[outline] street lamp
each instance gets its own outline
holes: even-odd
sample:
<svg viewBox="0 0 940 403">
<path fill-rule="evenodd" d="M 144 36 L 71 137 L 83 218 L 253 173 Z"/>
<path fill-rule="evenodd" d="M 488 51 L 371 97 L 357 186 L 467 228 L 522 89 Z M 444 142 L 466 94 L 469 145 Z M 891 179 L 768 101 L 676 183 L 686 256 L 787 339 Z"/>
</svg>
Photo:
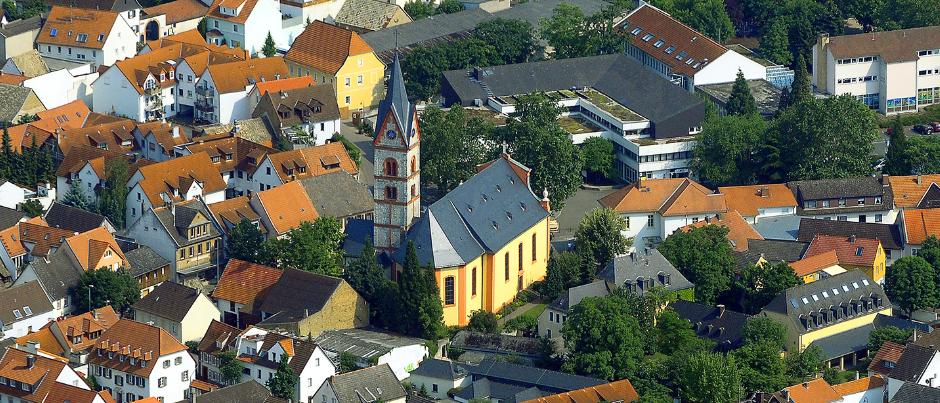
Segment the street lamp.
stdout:
<svg viewBox="0 0 940 403">
<path fill-rule="evenodd" d="M 93 288 L 95 288 L 94 285 L 95 284 L 89 284 L 88 287 L 88 310 L 91 311 L 93 310 L 92 306 L 91 297 L 91 293 Z"/>
</svg>

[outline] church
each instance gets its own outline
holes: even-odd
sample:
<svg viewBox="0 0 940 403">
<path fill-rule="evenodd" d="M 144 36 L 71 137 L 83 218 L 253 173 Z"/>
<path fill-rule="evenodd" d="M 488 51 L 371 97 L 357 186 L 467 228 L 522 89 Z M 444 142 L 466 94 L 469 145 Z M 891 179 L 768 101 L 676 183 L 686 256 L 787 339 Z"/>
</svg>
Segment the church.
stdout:
<svg viewBox="0 0 940 403">
<path fill-rule="evenodd" d="M 550 252 L 549 207 L 547 193 L 540 199 L 529 187 L 530 170 L 504 152 L 499 158 L 478 167 L 478 173 L 429 206 L 422 209 L 420 191 L 420 145 L 421 133 L 415 105 L 408 99 L 397 54 L 392 64 L 385 98 L 380 105 L 376 121 L 374 144 L 374 206 L 373 241 L 377 251 L 389 257 L 393 267 L 391 275 L 395 278 L 403 263 L 408 242 L 414 243 L 421 265 L 433 267 L 444 311 L 444 323 L 449 326 L 467 324 L 471 313 L 478 310 L 493 312 L 512 302 L 518 292 L 545 277 Z"/>
</svg>

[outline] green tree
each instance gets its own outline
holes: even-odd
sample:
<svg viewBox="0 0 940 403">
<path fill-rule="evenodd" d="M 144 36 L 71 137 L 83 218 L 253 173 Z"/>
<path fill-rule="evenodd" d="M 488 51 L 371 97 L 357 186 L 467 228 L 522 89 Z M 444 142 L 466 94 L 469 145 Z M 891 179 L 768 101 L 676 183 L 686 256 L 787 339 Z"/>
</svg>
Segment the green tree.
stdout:
<svg viewBox="0 0 940 403">
<path fill-rule="evenodd" d="M 435 106 L 428 107 L 420 117 L 422 158 L 421 165 L 422 178 L 426 183 L 433 184 L 441 195 L 454 189 L 459 183 L 468 179 L 476 173 L 476 167 L 485 161 L 490 141 L 486 140 L 493 134 L 494 126 L 480 117 L 469 115 L 466 110 L 457 104 L 448 111 L 442 110 Z"/>
<path fill-rule="evenodd" d="M 921 257 L 915 256 L 906 256 L 897 260 L 887 272 L 885 290 L 891 301 L 909 316 L 916 310 L 936 307 L 938 303 L 938 297 L 936 287 L 937 274 L 933 266 Z"/>
<path fill-rule="evenodd" d="M 243 368 L 242 361 L 238 360 L 235 352 L 231 350 L 227 350 L 219 353 L 219 370 L 223 383 L 227 385 L 233 385 L 239 382 L 241 379 Z"/>
<path fill-rule="evenodd" d="M 756 314 L 774 298 L 786 289 L 804 283 L 786 262 L 768 263 L 759 266 L 755 265 L 748 265 L 736 279 L 736 286 L 744 296 L 744 304 L 745 313 Z"/>
<path fill-rule="evenodd" d="M 595 208 L 582 217 L 575 235 L 577 249 L 582 250 L 592 256 L 594 261 L 601 267 L 606 266 L 615 256 L 625 254 L 632 242 L 622 235 L 626 230 L 625 220 L 615 211 L 609 208 Z M 597 273 L 589 273 L 592 275 Z"/>
<path fill-rule="evenodd" d="M 499 64 L 510 64 L 526 62 L 540 47 L 535 37 L 535 31 L 532 25 L 525 20 L 497 18 L 479 23 L 475 29 L 473 35 L 494 47 L 499 60 Z"/>
<path fill-rule="evenodd" d="M 900 115 L 895 115 L 890 128 L 891 128 L 890 142 L 886 153 L 885 166 L 883 170 L 884 174 L 895 176 L 901 176 L 910 175 L 914 173 L 911 166 L 909 145 L 903 125 L 900 119 Z"/>
<path fill-rule="evenodd" d="M 344 351 L 339 354 L 339 361 L 337 371 L 340 373 L 344 373 L 353 371 L 359 368 L 356 357 L 351 354 Z"/>
<path fill-rule="evenodd" d="M 807 103 L 814 99 L 812 92 L 811 76 L 808 71 L 805 59 L 802 55 L 797 55 L 794 70 L 794 80 L 791 85 L 790 94 L 791 101 L 793 105 Z"/>
<path fill-rule="evenodd" d="M 713 303 L 720 294 L 730 289 L 734 273 L 735 261 L 730 244 L 726 237 L 728 228 L 714 225 L 707 225 L 687 231 L 676 231 L 665 239 L 658 249 L 685 277 L 695 285 L 695 297 L 697 301 L 709 304 Z"/>
<path fill-rule="evenodd" d="M 334 217 L 321 216 L 312 222 L 304 222 L 298 227 L 288 232 L 287 237 L 280 241 L 280 248 L 279 260 L 283 266 L 333 276 L 341 275 L 342 252 L 341 247 L 344 237 L 341 223 Z"/>
<path fill-rule="evenodd" d="M 69 185 L 68 191 L 63 198 L 62 203 L 74 207 L 85 210 L 91 210 L 92 205 L 85 195 L 82 189 L 82 183 L 80 179 L 73 179 Z"/>
<path fill-rule="evenodd" d="M 359 167 L 361 163 L 362 154 L 362 150 L 351 141 L 347 138 L 341 134 L 335 133 L 331 140 L 341 142 L 344 146 L 344 148 L 352 160 L 356 163 L 357 167 Z M 424 132 L 422 125 L 422 141 Z"/>
<path fill-rule="evenodd" d="M 698 350 L 705 351 L 710 350 L 714 344 L 697 336 L 690 322 L 682 318 L 673 309 L 665 309 L 657 315 L 656 328 L 655 334 L 656 338 L 656 351 L 663 354 L 672 355 L 679 351 L 694 351 Z"/>
<path fill-rule="evenodd" d="M 771 392 L 780 390 L 789 385 L 789 379 L 786 373 L 786 365 L 780 355 L 781 349 L 774 342 L 768 341 L 748 342 L 739 349 L 734 351 L 732 355 L 740 367 L 744 389 L 748 394 L 756 392 Z"/>
<path fill-rule="evenodd" d="M 118 312 L 127 312 L 128 308 L 140 298 L 140 291 L 137 280 L 122 268 L 116 271 L 104 268 L 100 269 L 84 271 L 77 286 L 72 289 L 71 296 L 76 315 L 95 309 L 110 305 Z"/>
<path fill-rule="evenodd" d="M 418 20 L 435 14 L 435 10 L 434 5 L 429 2 L 422 0 L 414 0 L 412 1 L 408 1 L 403 7 L 405 12 L 414 20 Z"/>
<path fill-rule="evenodd" d="M 34 114 L 24 113 L 18 117 L 14 123 L 14 125 L 19 125 L 34 122 L 38 120 L 39 120 L 38 115 Z"/>
<path fill-rule="evenodd" d="M 747 81 L 744 76 L 742 71 L 739 69 L 726 106 L 726 110 L 729 115 L 752 115 L 758 113 L 756 102 L 751 92 Z"/>
<path fill-rule="evenodd" d="M 757 113 L 742 116 L 732 115 L 719 117 L 715 116 L 706 119 L 702 132 L 698 136 L 698 141 L 693 153 L 692 166 L 704 182 L 715 185 L 741 185 L 754 183 L 763 167 L 759 165 L 759 156 L 764 155 L 759 152 L 765 144 L 767 124 Z"/>
<path fill-rule="evenodd" d="M 122 230 L 125 226 L 125 211 L 127 192 L 128 194 L 127 181 L 129 180 L 130 168 L 128 162 L 123 158 L 113 158 L 106 161 L 105 171 L 106 185 L 100 189 L 98 200 L 98 212 L 106 217 L 117 228 Z"/>
<path fill-rule="evenodd" d="M 18 208 L 26 214 L 29 218 L 36 217 L 42 215 L 43 211 L 43 207 L 41 203 L 36 199 L 29 199 L 19 204 Z"/>
<path fill-rule="evenodd" d="M 484 310 L 477 310 L 472 312 L 466 329 L 477 332 L 497 334 L 500 331 L 498 322 L 495 314 Z"/>
<path fill-rule="evenodd" d="M 633 375 L 636 371 L 644 355 L 645 345 L 644 335 L 637 320 L 632 314 L 629 302 L 619 295 L 586 298 L 574 307 L 563 327 L 564 342 L 569 355 L 562 367 L 567 371 L 610 380 L 624 379 Z"/>
<path fill-rule="evenodd" d="M 582 263 L 579 254 L 565 251 L 567 252 L 553 252 L 548 264 L 546 276 L 542 287 L 541 294 L 548 300 L 553 300 L 572 287 L 581 285 L 582 271 Z"/>
<path fill-rule="evenodd" d="M 420 266 L 414 244 L 409 241 L 407 247 L 403 269 L 398 281 L 399 295 L 407 297 L 401 298 L 401 309 L 399 322 L 403 333 L 432 340 L 437 340 L 443 333 L 443 310 L 438 288 L 431 268 Z"/>
<path fill-rule="evenodd" d="M 9 134 L 8 129 L 4 124 L 2 136 L 2 154 L 0 154 L 0 177 L 12 179 L 14 166 L 16 162 L 16 156 L 12 149 L 11 140 Z"/>
<path fill-rule="evenodd" d="M 801 352 L 791 352 L 786 356 L 785 361 L 788 375 L 790 379 L 789 384 L 794 384 L 803 382 L 816 377 L 823 367 L 824 362 L 823 353 L 820 347 L 814 345 Z"/>
<path fill-rule="evenodd" d="M 576 192 L 582 182 L 580 172 L 583 165 L 579 151 L 568 138 L 567 134 L 556 121 L 561 110 L 543 94 L 531 94 L 519 97 L 516 107 L 516 111 L 507 121 L 507 125 L 497 132 L 497 136 L 507 143 L 514 159 L 531 169 L 530 185 L 536 191 L 547 188 L 552 209 L 559 210 L 563 208 L 565 200 Z"/>
<path fill-rule="evenodd" d="M 880 350 L 885 341 L 890 341 L 901 345 L 905 345 L 913 333 L 913 329 L 903 329 L 893 326 L 884 326 L 873 329 L 869 335 L 868 344 L 869 355 L 874 355 L 879 350 Z"/>
<path fill-rule="evenodd" d="M 748 318 L 742 331 L 742 337 L 746 343 L 761 343 L 765 342 L 770 343 L 776 347 L 778 351 L 784 348 L 786 343 L 786 328 L 782 324 L 771 318 L 764 316 L 753 316 Z"/>
<path fill-rule="evenodd" d="M 344 276 L 348 283 L 361 295 L 368 301 L 372 303 L 377 294 L 377 290 L 387 281 L 385 271 L 378 263 L 375 250 L 370 240 L 367 240 L 359 256 L 349 264 L 344 272 Z"/>
<path fill-rule="evenodd" d="M 682 401 L 687 402 L 731 403 L 739 401 L 744 398 L 744 388 L 742 384 L 742 374 L 733 356 L 725 357 L 719 354 L 702 352 L 686 358 L 678 380 L 679 391 Z"/>
<path fill-rule="evenodd" d="M 439 14 L 450 14 L 458 12 L 464 10 L 463 4 L 456 0 L 442 0 L 438 6 L 437 5 L 436 12 Z"/>
<path fill-rule="evenodd" d="M 613 53 L 622 51 L 623 38 L 613 26 L 612 19 L 621 13 L 617 10 L 622 6 L 614 2 L 608 7 L 592 16 L 585 16 L 581 9 L 568 3 L 560 3 L 553 11 L 552 18 L 540 20 L 540 32 L 541 36 L 553 50 L 552 58 L 557 59 L 590 56 Z"/>
<path fill-rule="evenodd" d="M 583 168 L 592 179 L 597 180 L 606 180 L 613 179 L 617 177 L 614 164 L 615 158 L 613 143 L 609 140 L 599 137 L 593 137 L 584 141 L 581 146 L 581 153 L 584 164 Z"/>
<path fill-rule="evenodd" d="M 720 0 L 656 0 L 651 3 L 664 10 L 678 20 L 722 44 L 736 35 L 733 23 L 727 13 L 724 1 Z"/>
<path fill-rule="evenodd" d="M 799 101 L 792 107 L 782 112 L 774 126 L 775 141 L 780 145 L 781 162 L 788 168 L 787 180 L 803 180 L 833 178 L 843 178 L 868 175 L 871 171 L 869 155 L 872 151 L 872 144 L 878 137 L 878 131 L 874 113 L 850 95 L 844 95 L 821 100 Z"/>
<path fill-rule="evenodd" d="M 262 263 L 259 257 L 262 253 L 265 239 L 258 226 L 246 219 L 242 219 L 239 223 L 232 227 L 225 245 L 225 249 L 227 257 L 254 263 Z"/>
<path fill-rule="evenodd" d="M 266 57 L 274 57 L 277 53 L 277 48 L 270 31 L 269 32 L 266 38 L 263 46 L 261 50 L 262 54 Z"/>
<path fill-rule="evenodd" d="M 791 64 L 793 56 L 789 49 L 789 39 L 786 24 L 783 19 L 775 19 L 763 34 L 760 39 L 760 54 L 765 58 L 775 63 L 786 66 Z"/>
<path fill-rule="evenodd" d="M 282 355 L 277 370 L 272 378 L 269 379 L 266 383 L 267 388 L 271 391 L 272 395 L 278 398 L 289 400 L 293 400 L 295 396 L 295 390 L 297 383 L 297 378 L 294 373 L 292 368 L 288 364 L 288 360 L 286 355 Z"/>
</svg>

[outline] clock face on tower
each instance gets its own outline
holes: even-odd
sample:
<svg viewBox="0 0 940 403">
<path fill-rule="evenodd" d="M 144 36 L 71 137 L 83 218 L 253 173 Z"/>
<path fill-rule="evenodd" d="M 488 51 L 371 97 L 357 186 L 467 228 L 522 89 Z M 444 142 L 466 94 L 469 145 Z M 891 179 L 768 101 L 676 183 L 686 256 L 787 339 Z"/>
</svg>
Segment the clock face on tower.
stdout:
<svg viewBox="0 0 940 403">
<path fill-rule="evenodd" d="M 390 139 L 395 139 L 396 134 L 394 130 L 388 130 L 386 134 L 386 137 Z"/>
</svg>

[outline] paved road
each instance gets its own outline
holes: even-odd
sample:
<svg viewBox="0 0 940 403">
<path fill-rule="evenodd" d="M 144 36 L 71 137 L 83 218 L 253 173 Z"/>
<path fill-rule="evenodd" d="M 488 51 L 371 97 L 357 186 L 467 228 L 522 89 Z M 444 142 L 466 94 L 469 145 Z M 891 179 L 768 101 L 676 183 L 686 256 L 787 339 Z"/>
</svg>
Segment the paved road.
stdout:
<svg viewBox="0 0 940 403">
<path fill-rule="evenodd" d="M 373 158 L 374 151 L 371 138 L 362 134 L 358 134 L 358 130 L 349 121 L 341 123 L 341 134 L 358 146 L 363 152 L 360 167 L 360 172 L 359 181 L 371 187 L 374 183 Z"/>
</svg>

